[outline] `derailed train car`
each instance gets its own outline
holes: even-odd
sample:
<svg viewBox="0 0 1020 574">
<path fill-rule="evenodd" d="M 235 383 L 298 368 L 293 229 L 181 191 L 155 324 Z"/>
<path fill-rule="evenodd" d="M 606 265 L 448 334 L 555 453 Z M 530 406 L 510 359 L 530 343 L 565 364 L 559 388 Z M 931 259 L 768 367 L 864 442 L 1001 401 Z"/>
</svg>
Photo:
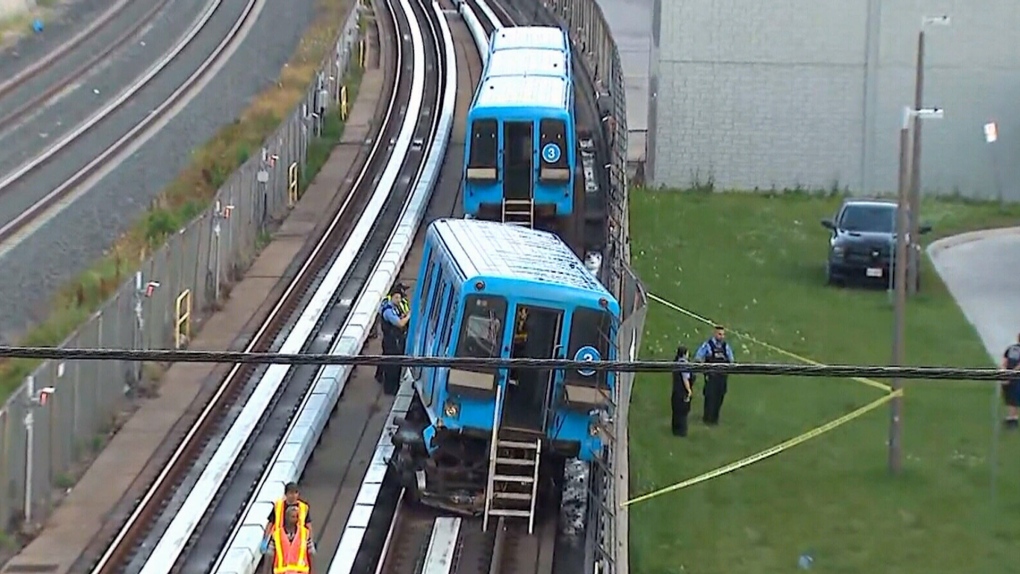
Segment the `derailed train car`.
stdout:
<svg viewBox="0 0 1020 574">
<path fill-rule="evenodd" d="M 397 448 L 390 462 L 406 488 L 422 503 L 465 514 L 533 516 L 541 468 L 573 457 L 587 462 L 601 454 L 600 424 L 616 377 L 611 373 L 591 370 L 471 368 L 410 369 L 418 399 L 392 440 Z M 618 303 L 564 242 L 552 233 L 478 220 L 444 219 L 429 225 L 410 318 L 407 354 L 425 357 L 574 359 L 591 361 L 615 360 L 614 338 L 620 312 Z"/>
</svg>

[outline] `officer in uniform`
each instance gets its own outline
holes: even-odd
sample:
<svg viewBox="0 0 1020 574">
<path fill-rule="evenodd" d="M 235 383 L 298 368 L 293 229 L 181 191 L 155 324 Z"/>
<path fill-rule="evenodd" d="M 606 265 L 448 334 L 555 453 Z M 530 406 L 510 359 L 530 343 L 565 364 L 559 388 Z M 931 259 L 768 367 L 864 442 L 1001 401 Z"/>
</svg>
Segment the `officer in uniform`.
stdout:
<svg viewBox="0 0 1020 574">
<path fill-rule="evenodd" d="M 706 374 L 703 393 L 705 399 L 703 415 L 703 420 L 707 425 L 714 426 L 718 424 L 721 409 L 727 390 L 728 375 L 713 373 Z M 723 326 L 715 325 L 713 336 L 701 345 L 694 356 L 696 361 L 708 363 L 735 363 L 732 348 L 725 340 L 725 330 Z"/>
<path fill-rule="evenodd" d="M 691 409 L 691 401 L 693 393 L 693 372 L 678 370 L 672 373 L 673 381 L 671 399 L 672 415 L 672 432 L 674 436 L 685 437 L 688 433 L 688 416 Z M 688 363 L 688 349 L 682 345 L 677 348 L 674 362 L 683 363 Z"/>
<path fill-rule="evenodd" d="M 399 284 L 391 289 L 389 298 L 383 302 L 380 308 L 380 322 L 382 334 L 382 351 L 384 355 L 401 355 L 405 352 L 409 313 L 403 297 L 405 290 L 403 285 Z M 380 366 L 377 372 L 377 380 L 381 381 L 386 394 L 395 395 L 399 388 L 401 367 L 392 365 Z"/>
<path fill-rule="evenodd" d="M 1020 425 L 1020 373 L 1019 371 L 1017 377 L 1007 381 L 1002 381 L 1002 396 L 1007 408 L 1007 414 L 1004 424 L 1008 429 L 1017 429 Z M 1001 368 L 1005 370 L 1013 370 L 1020 371 L 1020 336 L 1018 335 L 1017 342 L 1007 347 L 1004 353 Z"/>
</svg>

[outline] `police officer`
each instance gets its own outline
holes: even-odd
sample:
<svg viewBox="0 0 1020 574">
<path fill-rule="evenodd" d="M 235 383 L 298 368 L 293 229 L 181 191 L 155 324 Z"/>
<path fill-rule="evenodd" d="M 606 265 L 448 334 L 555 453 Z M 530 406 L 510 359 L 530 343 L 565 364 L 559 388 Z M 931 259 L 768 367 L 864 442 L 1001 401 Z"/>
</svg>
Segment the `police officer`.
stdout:
<svg viewBox="0 0 1020 574">
<path fill-rule="evenodd" d="M 1002 382 L 1002 396 L 1007 408 L 1007 415 L 1004 423 L 1006 428 L 1013 429 L 1020 427 L 1020 372 L 1016 378 Z M 1020 371 L 1020 334 L 1018 334 L 1017 343 L 1010 345 L 1004 352 L 1001 368 L 1005 370 L 1013 370 Z"/>
<path fill-rule="evenodd" d="M 677 370 L 672 373 L 673 382 L 671 399 L 672 415 L 672 432 L 674 436 L 685 437 L 688 433 L 688 416 L 691 409 L 691 401 L 693 393 L 693 373 L 682 370 Z M 674 362 L 683 363 L 688 363 L 688 349 L 682 345 L 677 348 Z"/>
<path fill-rule="evenodd" d="M 715 373 L 706 374 L 703 392 L 705 400 L 703 415 L 703 420 L 707 425 L 714 426 L 718 424 L 721 409 L 727 390 L 728 375 Z M 725 340 L 725 330 L 723 326 L 715 325 L 713 336 L 701 345 L 694 356 L 696 361 L 708 363 L 735 363 L 732 348 Z"/>
<path fill-rule="evenodd" d="M 382 351 L 384 355 L 403 355 L 406 346 L 407 326 L 409 319 L 409 314 L 403 301 L 404 285 L 398 284 L 391 289 L 389 298 L 383 302 L 380 308 L 380 313 L 382 337 Z M 393 365 L 380 366 L 377 372 L 377 380 L 381 380 L 385 393 L 394 396 L 399 388 L 401 367 Z"/>
</svg>

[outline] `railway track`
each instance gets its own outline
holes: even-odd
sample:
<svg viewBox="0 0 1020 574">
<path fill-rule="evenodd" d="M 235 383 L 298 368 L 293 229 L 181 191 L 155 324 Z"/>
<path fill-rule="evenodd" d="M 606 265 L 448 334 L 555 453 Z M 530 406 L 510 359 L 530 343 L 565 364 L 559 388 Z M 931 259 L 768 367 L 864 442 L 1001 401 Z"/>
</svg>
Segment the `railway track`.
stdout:
<svg viewBox="0 0 1020 574">
<path fill-rule="evenodd" d="M 404 117 L 413 106 L 412 93 L 417 86 L 412 74 L 396 73 L 414 65 L 405 47 L 408 42 L 393 33 L 394 68 L 387 72 L 388 97 L 380 98 L 378 133 L 363 148 L 356 168 L 345 181 L 351 181 L 344 200 L 330 217 L 314 247 L 246 349 L 270 351 L 292 347 L 295 352 L 310 349 L 330 341 L 342 322 L 340 300 L 364 283 L 365 264 L 381 241 L 371 230 L 384 228 L 386 220 L 399 212 L 398 201 L 391 201 L 385 210 L 379 210 L 377 185 L 397 184 L 398 169 L 392 168 L 391 153 L 406 154 L 409 140 L 401 151 L 396 149 L 406 133 Z M 258 398 L 269 407 L 248 432 L 253 439 L 240 446 L 250 455 L 268 446 L 258 440 L 263 436 L 279 441 L 310 382 L 307 371 L 235 365 L 230 371 L 160 473 L 102 555 L 92 566 L 92 572 L 147 571 L 149 552 L 160 552 L 161 546 L 150 542 L 169 526 L 166 519 L 187 502 L 180 496 L 202 479 L 201 473 L 219 452 L 217 442 L 226 439 L 245 412 L 230 408 L 246 399 L 246 409 Z M 374 211 L 383 218 L 367 221 L 366 212 Z M 178 556 L 159 567 L 169 570 Z M 272 392 L 259 393 L 265 383 L 276 383 L 265 388 Z M 355 235 L 364 236 L 361 242 L 355 240 Z"/>
<path fill-rule="evenodd" d="M 142 142 L 161 127 L 159 122 L 178 110 L 223 63 L 251 27 L 266 0 L 127 0 L 116 5 L 84 32 L 53 53 L 0 84 L 0 135 L 6 143 L 0 151 L 0 201 L 0 244 L 24 237 L 30 225 L 50 210 L 76 195 L 90 179 L 123 160 Z M 194 20 L 176 18 L 179 13 L 195 14 Z"/>
</svg>

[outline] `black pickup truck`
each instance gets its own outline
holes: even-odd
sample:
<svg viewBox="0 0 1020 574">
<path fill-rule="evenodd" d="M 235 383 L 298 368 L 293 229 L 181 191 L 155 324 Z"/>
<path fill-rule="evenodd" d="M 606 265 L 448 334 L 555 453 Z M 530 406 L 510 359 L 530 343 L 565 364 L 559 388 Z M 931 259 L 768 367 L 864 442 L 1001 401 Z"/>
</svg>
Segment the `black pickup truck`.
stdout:
<svg viewBox="0 0 1020 574">
<path fill-rule="evenodd" d="M 897 204 L 893 201 L 876 199 L 851 199 L 844 201 L 834 218 L 822 220 L 822 225 L 830 231 L 826 276 L 828 285 L 842 284 L 852 281 L 875 283 L 888 285 L 893 268 L 892 263 L 895 252 Z M 931 231 L 931 225 L 921 225 L 918 230 L 922 235 Z"/>
</svg>

